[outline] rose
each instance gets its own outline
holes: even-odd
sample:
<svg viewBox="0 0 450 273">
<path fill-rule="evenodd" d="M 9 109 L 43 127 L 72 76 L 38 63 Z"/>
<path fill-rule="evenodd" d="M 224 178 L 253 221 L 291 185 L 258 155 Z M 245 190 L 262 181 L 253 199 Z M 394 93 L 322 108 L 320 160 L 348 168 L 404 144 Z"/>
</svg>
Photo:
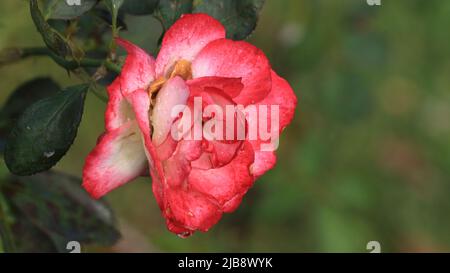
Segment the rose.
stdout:
<svg viewBox="0 0 450 273">
<path fill-rule="evenodd" d="M 116 40 L 128 53 L 121 74 L 108 88 L 109 99 L 105 116 L 106 131 L 99 139 L 97 145 L 87 157 L 83 172 L 83 186 L 94 198 L 98 198 L 136 177 L 150 173 L 154 195 L 165 219 L 169 230 L 184 237 L 197 230 L 206 231 L 216 223 L 224 212 L 231 212 L 237 208 L 244 195 L 256 179 L 274 166 L 276 161 L 274 150 L 261 149 L 263 145 L 275 148 L 272 142 L 248 131 L 243 138 L 237 138 L 235 133 L 231 133 L 232 138 L 217 138 L 222 134 L 235 130 L 261 127 L 260 120 L 274 124 L 278 135 L 289 123 L 293 117 L 297 100 L 289 84 L 272 70 L 263 52 L 247 42 L 226 40 L 224 27 L 216 20 L 205 14 L 183 15 L 165 34 L 159 54 L 155 60 L 138 47 L 122 39 Z M 277 112 L 268 112 L 264 115 L 257 111 L 251 115 L 241 109 L 232 116 L 216 116 L 212 113 L 199 113 L 195 106 L 196 99 L 200 99 L 200 109 L 204 110 L 209 106 L 214 106 L 218 109 L 236 105 L 260 110 L 268 106 L 276 106 Z M 195 128 L 206 128 L 214 120 L 224 122 L 224 131 L 212 137 L 204 135 L 195 137 Z M 174 109 L 181 106 L 181 113 L 174 115 Z"/>
</svg>

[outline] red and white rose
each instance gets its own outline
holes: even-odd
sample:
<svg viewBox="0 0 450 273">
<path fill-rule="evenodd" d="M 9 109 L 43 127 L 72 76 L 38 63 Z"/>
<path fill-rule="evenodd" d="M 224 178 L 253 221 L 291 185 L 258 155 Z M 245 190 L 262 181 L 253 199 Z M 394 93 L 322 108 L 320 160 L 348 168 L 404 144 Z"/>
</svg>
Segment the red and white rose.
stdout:
<svg viewBox="0 0 450 273">
<path fill-rule="evenodd" d="M 264 138 L 258 133 L 266 124 L 276 129 L 277 136 L 292 120 L 297 102 L 296 96 L 288 83 L 274 72 L 263 52 L 247 42 L 225 39 L 225 28 L 216 19 L 204 14 L 183 15 L 165 34 L 159 54 L 155 60 L 141 49 L 127 41 L 118 38 L 117 43 L 128 52 L 121 74 L 108 88 L 109 100 L 105 116 L 106 130 L 91 153 L 87 157 L 83 172 L 83 186 L 93 197 L 98 198 L 141 175 L 151 174 L 153 192 L 170 231 L 184 237 L 197 230 L 206 231 L 218 222 L 224 212 L 231 212 L 237 208 L 245 194 L 257 178 L 276 165 L 275 149 L 262 149 L 263 145 L 276 148 L 273 139 Z M 215 115 L 219 112 L 206 111 L 210 105 L 225 111 L 228 106 L 238 109 L 234 115 Z M 217 120 L 225 124 L 217 134 Z M 245 109 L 257 110 L 249 114 Z M 245 133 L 238 138 L 237 131 Z M 200 134 L 195 133 L 200 127 Z M 271 107 L 277 111 L 270 111 Z"/>
</svg>

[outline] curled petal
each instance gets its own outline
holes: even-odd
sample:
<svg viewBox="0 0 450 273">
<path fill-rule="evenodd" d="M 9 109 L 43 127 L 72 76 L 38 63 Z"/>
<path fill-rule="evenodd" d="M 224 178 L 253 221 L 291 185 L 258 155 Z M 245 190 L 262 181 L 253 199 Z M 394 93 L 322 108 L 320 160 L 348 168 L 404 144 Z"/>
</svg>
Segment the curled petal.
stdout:
<svg viewBox="0 0 450 273">
<path fill-rule="evenodd" d="M 231 78 L 217 77 L 211 76 L 209 77 L 203 77 L 194 79 L 187 82 L 188 85 L 191 91 L 191 96 L 197 96 L 201 92 L 208 88 L 212 88 L 221 90 L 224 93 L 231 98 L 234 98 L 239 95 L 244 86 L 241 81 L 241 78 Z"/>
<path fill-rule="evenodd" d="M 117 38 L 116 42 L 126 50 L 128 54 L 127 56 L 120 75 L 120 79 L 121 93 L 125 96 L 139 89 L 146 89 L 149 84 L 155 79 L 155 60 L 143 50 L 137 46 L 121 38 Z"/>
<path fill-rule="evenodd" d="M 275 152 L 271 151 L 261 151 L 257 150 L 256 152 L 255 150 L 255 158 L 254 162 L 251 166 L 250 169 L 251 173 L 256 177 L 254 178 L 258 178 L 261 176 L 267 171 L 271 169 L 275 166 L 277 158 Z"/>
<path fill-rule="evenodd" d="M 127 97 L 133 108 L 143 141 L 145 145 L 145 149 L 144 150 L 148 160 L 149 168 L 152 179 L 152 190 L 156 200 L 160 208 L 163 209 L 164 205 L 163 201 L 164 199 L 164 188 L 163 184 L 164 174 L 163 168 L 160 157 L 161 156 L 158 152 L 151 139 L 151 129 L 149 116 L 150 106 L 150 99 L 148 94 L 145 90 L 139 89 L 132 93 Z"/>
<path fill-rule="evenodd" d="M 178 187 L 184 184 L 191 169 L 191 161 L 196 160 L 201 154 L 202 150 L 201 141 L 191 140 L 184 140 L 179 142 L 178 143 L 177 148 L 172 156 L 163 162 L 164 172 L 165 177 L 164 182 L 170 187 Z"/>
<path fill-rule="evenodd" d="M 225 165 L 229 163 L 235 157 L 238 150 L 241 147 L 242 143 L 241 141 L 237 141 L 232 143 L 226 143 L 219 141 L 210 141 L 210 145 L 214 146 L 213 147 L 213 158 L 212 162 L 214 162 L 214 168 L 220 167 Z"/>
<path fill-rule="evenodd" d="M 163 143 L 156 147 L 156 151 L 158 155 L 159 160 L 161 160 L 163 161 L 167 159 L 173 155 L 177 147 L 178 142 L 170 135 L 172 134 L 168 134 L 165 141 Z"/>
<path fill-rule="evenodd" d="M 159 92 L 156 98 L 156 102 L 152 112 L 152 123 L 154 130 L 153 137 L 153 141 L 156 146 L 158 146 L 163 143 L 166 139 L 171 130 L 173 122 L 178 116 L 173 115 L 172 111 L 175 106 L 181 106 L 186 105 L 187 100 L 189 95 L 189 90 L 183 79 L 177 76 L 177 77 L 170 79 Z"/>
<path fill-rule="evenodd" d="M 191 167 L 197 169 L 208 170 L 214 167 L 213 165 L 213 161 L 210 153 L 206 153 L 205 151 L 199 158 L 194 161 L 191 162 Z"/>
<path fill-rule="evenodd" d="M 156 61 L 156 72 L 158 76 L 167 76 L 167 74 L 177 60 L 185 60 L 191 62 L 201 49 L 212 41 L 226 37 L 225 36 L 225 30 L 219 21 L 208 15 L 204 14 L 185 14 L 167 30 L 164 36 L 159 54 Z"/>
<path fill-rule="evenodd" d="M 112 84 L 107 87 L 108 94 L 109 98 L 105 114 L 105 125 L 107 132 L 118 128 L 131 119 L 134 119 L 134 115 L 131 106 L 123 96 L 121 92 L 120 85 L 120 78 L 116 78 Z"/>
<path fill-rule="evenodd" d="M 163 201 L 164 197 L 164 188 L 161 180 L 161 176 L 157 173 L 155 168 L 150 168 L 150 174 L 152 178 L 152 190 L 158 205 L 162 212 L 164 209 L 164 205 Z"/>
<path fill-rule="evenodd" d="M 297 103 L 297 98 L 289 83 L 272 71 L 272 90 L 265 99 L 256 104 L 257 108 L 262 105 L 269 107 L 276 105 L 279 107 L 279 134 L 281 134 L 282 130 L 292 121 Z M 255 161 L 251 169 L 253 174 L 257 177 L 261 176 L 268 170 L 274 167 L 276 162 L 276 156 L 274 151 L 261 151 L 261 144 L 268 144 L 270 141 L 264 141 L 257 139 L 259 140 L 249 140 L 255 151 Z M 253 120 L 251 116 L 248 119 L 248 123 L 257 124 L 261 124 L 261 120 Z M 268 126 L 270 129 L 271 112 L 268 110 L 267 120 Z"/>
<path fill-rule="evenodd" d="M 197 55 L 192 64 L 193 78 L 212 76 L 234 78 L 241 78 L 244 86 L 241 92 L 234 100 L 237 104 L 242 104 L 245 106 L 249 104 L 253 104 L 265 98 L 270 91 L 271 87 L 271 69 L 268 61 L 263 52 L 254 46 L 244 41 L 234 41 L 226 39 L 220 39 L 210 43 Z"/>
<path fill-rule="evenodd" d="M 244 142 L 242 146 L 232 161 L 228 164 L 222 167 L 208 170 L 197 169 L 193 168 L 190 173 L 188 179 L 188 183 L 191 189 L 213 197 L 220 205 L 224 212 L 230 212 L 231 208 L 235 208 L 237 205 L 230 206 L 228 203 L 237 196 L 245 194 L 252 185 L 254 181 L 254 178 L 249 169 L 254 160 L 254 155 L 252 147 L 248 142 Z"/>
<path fill-rule="evenodd" d="M 202 155 L 197 159 L 191 163 L 192 168 L 205 169 L 218 168 L 223 166 L 227 164 L 232 160 L 233 160 L 242 144 L 242 141 L 238 141 L 231 143 L 227 143 L 219 141 L 209 141 L 203 140 L 203 146 L 207 146 Z"/>
<path fill-rule="evenodd" d="M 187 190 L 180 188 L 171 189 L 166 192 L 166 201 L 167 203 L 166 208 L 163 213 L 170 223 L 175 227 L 178 234 L 181 232 L 198 230 L 202 231 L 206 231 L 218 222 L 222 215 L 222 212 L 218 205 L 209 196 L 195 191 Z"/>
<path fill-rule="evenodd" d="M 105 133 L 96 146 L 86 159 L 85 165 L 83 169 L 83 187 L 95 198 L 99 198 L 114 189 L 128 182 L 144 173 L 147 168 L 147 160 L 143 149 L 142 142 L 138 127 L 135 121 L 129 121 L 117 129 Z"/>
<path fill-rule="evenodd" d="M 148 94 L 145 90 L 139 89 L 134 92 L 130 94 L 127 98 L 131 105 L 135 114 L 136 120 L 140 130 L 139 130 L 145 146 L 144 150 L 151 168 L 156 170 L 155 174 L 159 175 L 161 178 L 163 175 L 162 166 L 155 147 L 151 140 L 151 130 L 149 117 L 150 103 L 150 99 Z"/>
<path fill-rule="evenodd" d="M 246 192 L 245 192 L 241 194 L 238 194 L 234 197 L 228 201 L 224 203 L 223 207 L 222 207 L 224 212 L 229 213 L 230 213 L 237 209 L 241 202 L 242 202 L 243 196 L 244 196 Z"/>
<path fill-rule="evenodd" d="M 291 122 L 294 116 L 295 109 L 297 105 L 297 98 L 291 86 L 286 80 L 279 76 L 272 70 L 272 87 L 271 91 L 268 95 L 264 100 L 259 102 L 257 105 L 279 105 L 280 115 L 279 122 L 280 120 L 280 132 Z"/>
</svg>

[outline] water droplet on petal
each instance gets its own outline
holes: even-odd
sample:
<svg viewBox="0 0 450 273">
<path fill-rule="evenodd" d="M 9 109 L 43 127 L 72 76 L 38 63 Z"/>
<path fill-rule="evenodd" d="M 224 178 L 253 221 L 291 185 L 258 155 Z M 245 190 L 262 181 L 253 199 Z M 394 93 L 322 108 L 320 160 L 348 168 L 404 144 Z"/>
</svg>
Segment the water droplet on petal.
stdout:
<svg viewBox="0 0 450 273">
<path fill-rule="evenodd" d="M 190 236 L 191 234 L 191 232 L 187 231 L 185 232 L 184 232 L 177 234 L 177 236 L 184 239 Z"/>
</svg>

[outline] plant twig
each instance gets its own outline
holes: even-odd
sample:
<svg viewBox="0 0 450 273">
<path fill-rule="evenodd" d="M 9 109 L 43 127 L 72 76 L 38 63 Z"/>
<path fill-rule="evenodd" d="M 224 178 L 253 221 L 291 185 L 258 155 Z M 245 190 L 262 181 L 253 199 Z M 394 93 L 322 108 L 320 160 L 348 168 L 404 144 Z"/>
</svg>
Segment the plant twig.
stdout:
<svg viewBox="0 0 450 273">
<path fill-rule="evenodd" d="M 22 59 L 33 56 L 48 56 L 52 58 L 56 63 L 69 70 L 73 70 L 82 67 L 97 67 L 104 66 L 109 70 L 117 73 L 121 73 L 121 68 L 119 65 L 108 60 L 104 60 L 88 58 L 84 58 L 80 61 L 72 60 L 67 60 L 55 54 L 47 48 L 43 47 L 32 47 L 28 48 L 17 49 L 14 53 L 14 58 L 10 58 L 3 62 L 4 63 L 12 62 L 17 60 Z"/>
</svg>

